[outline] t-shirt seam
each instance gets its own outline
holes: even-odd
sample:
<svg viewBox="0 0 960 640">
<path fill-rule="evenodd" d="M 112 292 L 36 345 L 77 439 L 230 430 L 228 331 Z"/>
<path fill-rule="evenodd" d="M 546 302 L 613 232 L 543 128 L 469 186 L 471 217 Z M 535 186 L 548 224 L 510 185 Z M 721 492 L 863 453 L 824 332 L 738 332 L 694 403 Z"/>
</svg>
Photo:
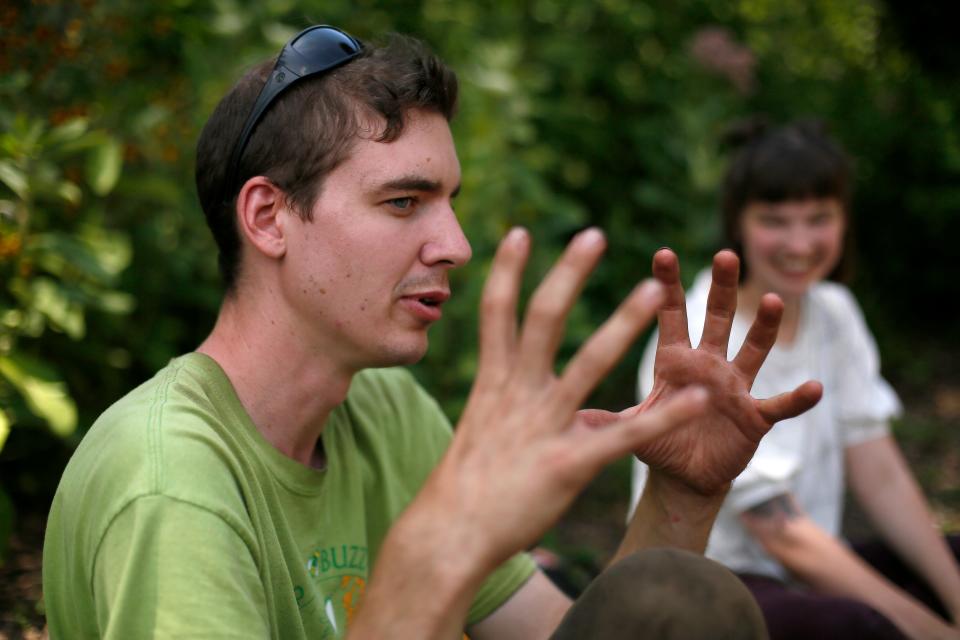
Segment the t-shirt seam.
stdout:
<svg viewBox="0 0 960 640">
<path fill-rule="evenodd" d="M 99 537 L 92 558 L 88 588 L 92 594 L 94 590 L 94 580 L 100 551 L 109 531 L 118 518 L 122 515 L 136 502 L 143 499 L 156 498 L 161 498 L 189 506 L 208 513 L 228 526 L 250 552 L 252 557 L 256 557 L 251 546 L 236 526 L 227 518 L 209 507 L 190 500 L 169 495 L 159 491 L 152 491 L 133 496 L 127 501 L 111 516 Z"/>
<path fill-rule="evenodd" d="M 161 431 L 163 411 L 169 397 L 169 391 L 182 367 L 182 362 L 175 361 L 165 375 L 163 381 L 155 394 L 151 404 L 147 422 L 148 444 L 149 457 L 152 468 L 150 473 L 152 491 L 159 492 L 162 488 L 163 476 Z"/>
</svg>

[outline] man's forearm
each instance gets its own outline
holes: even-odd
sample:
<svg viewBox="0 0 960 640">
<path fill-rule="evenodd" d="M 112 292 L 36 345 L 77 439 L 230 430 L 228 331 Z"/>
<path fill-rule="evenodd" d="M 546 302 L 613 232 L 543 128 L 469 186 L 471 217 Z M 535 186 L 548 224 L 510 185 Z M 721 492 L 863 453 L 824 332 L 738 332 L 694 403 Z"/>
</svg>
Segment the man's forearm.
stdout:
<svg viewBox="0 0 960 640">
<path fill-rule="evenodd" d="M 700 495 L 681 484 L 652 470 L 623 540 L 612 561 L 616 561 L 636 551 L 649 548 L 668 547 L 682 549 L 702 554 L 705 550 L 711 529 L 727 491 L 709 496 Z"/>
<path fill-rule="evenodd" d="M 363 604 L 349 630 L 348 640 L 391 638 L 421 638 L 425 640 L 461 639 L 471 601 L 487 572 L 471 555 L 469 543 L 457 536 L 457 528 L 445 525 L 446 520 L 429 499 L 418 498 L 392 527 L 381 548 L 366 591 Z"/>
</svg>

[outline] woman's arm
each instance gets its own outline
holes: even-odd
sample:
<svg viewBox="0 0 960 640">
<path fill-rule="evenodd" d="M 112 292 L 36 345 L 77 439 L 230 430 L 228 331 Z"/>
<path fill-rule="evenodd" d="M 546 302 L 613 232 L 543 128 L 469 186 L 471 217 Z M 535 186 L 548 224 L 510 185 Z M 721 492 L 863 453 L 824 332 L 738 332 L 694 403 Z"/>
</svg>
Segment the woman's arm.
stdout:
<svg viewBox="0 0 960 640">
<path fill-rule="evenodd" d="M 919 487 L 892 437 L 886 436 L 848 447 L 845 452 L 849 485 L 860 504 L 887 543 L 923 578 L 939 597 L 949 612 L 955 625 L 960 624 L 960 571 L 938 528 Z"/>
<path fill-rule="evenodd" d="M 774 497 L 742 513 L 741 520 L 747 529 L 769 553 L 796 577 L 816 590 L 827 594 L 850 597 L 863 601 L 875 608 L 911 638 L 958 638 L 959 634 L 921 604 L 883 577 L 836 538 L 826 532 L 802 512 L 788 493 Z"/>
</svg>

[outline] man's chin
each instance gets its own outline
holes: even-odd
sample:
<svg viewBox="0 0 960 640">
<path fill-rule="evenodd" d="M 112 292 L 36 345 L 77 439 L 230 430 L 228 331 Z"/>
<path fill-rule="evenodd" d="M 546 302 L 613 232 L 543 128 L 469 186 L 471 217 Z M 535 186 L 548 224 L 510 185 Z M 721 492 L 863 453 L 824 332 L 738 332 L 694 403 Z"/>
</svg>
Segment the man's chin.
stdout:
<svg viewBox="0 0 960 640">
<path fill-rule="evenodd" d="M 387 367 L 412 365 L 418 362 L 425 356 L 428 346 L 428 342 L 425 331 L 421 340 L 411 341 L 406 344 L 401 344 L 389 345 L 381 351 L 378 358 L 379 362 L 369 366 L 380 368 Z"/>
</svg>

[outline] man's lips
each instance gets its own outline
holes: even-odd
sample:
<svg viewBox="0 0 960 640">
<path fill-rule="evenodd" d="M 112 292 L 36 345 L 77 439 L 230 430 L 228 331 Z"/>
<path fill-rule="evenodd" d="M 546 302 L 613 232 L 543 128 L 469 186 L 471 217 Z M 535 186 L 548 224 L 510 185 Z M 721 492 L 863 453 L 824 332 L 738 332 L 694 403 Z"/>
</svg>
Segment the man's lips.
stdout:
<svg viewBox="0 0 960 640">
<path fill-rule="evenodd" d="M 413 315 L 419 319 L 426 322 L 434 322 L 440 319 L 442 315 L 441 305 L 450 297 L 449 291 L 442 289 L 422 291 L 405 294 L 401 296 L 399 300 L 404 307 Z"/>
</svg>

